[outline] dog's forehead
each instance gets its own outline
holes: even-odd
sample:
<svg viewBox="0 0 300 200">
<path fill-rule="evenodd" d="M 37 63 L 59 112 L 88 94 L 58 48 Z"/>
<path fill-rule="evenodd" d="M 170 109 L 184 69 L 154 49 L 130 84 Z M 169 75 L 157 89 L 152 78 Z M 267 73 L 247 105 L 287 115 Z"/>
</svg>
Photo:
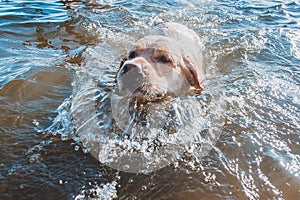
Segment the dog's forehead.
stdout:
<svg viewBox="0 0 300 200">
<path fill-rule="evenodd" d="M 174 52 L 178 51 L 179 47 L 179 46 L 175 40 L 169 38 L 164 36 L 152 35 L 150 36 L 146 36 L 138 40 L 135 47 L 137 49 L 153 49 L 153 50 L 162 52 L 165 51 L 170 51 Z"/>
</svg>

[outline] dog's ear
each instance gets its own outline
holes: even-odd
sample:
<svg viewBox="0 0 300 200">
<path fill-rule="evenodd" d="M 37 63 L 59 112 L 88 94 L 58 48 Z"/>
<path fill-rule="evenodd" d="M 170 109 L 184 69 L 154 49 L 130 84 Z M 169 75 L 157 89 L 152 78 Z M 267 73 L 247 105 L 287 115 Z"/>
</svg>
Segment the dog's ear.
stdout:
<svg viewBox="0 0 300 200">
<path fill-rule="evenodd" d="M 118 74 L 120 70 L 123 65 L 128 59 L 127 57 L 124 57 L 121 61 L 119 68 L 117 72 Z"/>
<path fill-rule="evenodd" d="M 183 57 L 184 65 L 182 68 L 183 72 L 185 76 L 189 82 L 191 86 L 192 86 L 196 89 L 201 89 L 202 91 L 202 88 L 200 84 L 201 81 L 197 70 L 193 63 L 191 62 L 190 61 L 187 57 Z"/>
<path fill-rule="evenodd" d="M 116 73 L 115 78 L 115 82 L 117 82 L 117 76 L 121 68 L 126 61 L 127 60 L 129 59 L 126 57 L 124 57 L 121 61 L 120 65 L 117 72 Z"/>
<path fill-rule="evenodd" d="M 129 59 L 126 57 L 122 59 L 120 64 L 119 69 L 120 71 L 120 69 L 126 61 L 127 60 Z"/>
</svg>

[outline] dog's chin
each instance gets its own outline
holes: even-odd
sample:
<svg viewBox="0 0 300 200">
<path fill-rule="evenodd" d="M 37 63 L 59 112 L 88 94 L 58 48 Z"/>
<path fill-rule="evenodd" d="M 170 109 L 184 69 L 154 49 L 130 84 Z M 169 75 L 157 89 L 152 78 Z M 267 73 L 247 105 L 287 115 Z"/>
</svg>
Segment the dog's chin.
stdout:
<svg viewBox="0 0 300 200">
<path fill-rule="evenodd" d="M 133 92 L 132 97 L 142 102 L 153 102 L 165 100 L 168 95 L 167 93 L 164 89 L 158 88 L 154 88 L 142 87 L 137 89 Z"/>
</svg>

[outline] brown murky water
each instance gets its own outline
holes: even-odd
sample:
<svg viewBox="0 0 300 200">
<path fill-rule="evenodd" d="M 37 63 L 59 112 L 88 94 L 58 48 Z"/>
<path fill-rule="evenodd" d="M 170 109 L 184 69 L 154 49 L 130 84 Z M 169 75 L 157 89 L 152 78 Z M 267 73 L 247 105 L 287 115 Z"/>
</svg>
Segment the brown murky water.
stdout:
<svg viewBox="0 0 300 200">
<path fill-rule="evenodd" d="M 300 195 L 300 30 L 300 1 L 294 1 L 193 1 L 62 1 L 21 1 L 0 1 L 0 164 L 0 199 L 178 199 L 297 199 Z M 76 112 L 83 113 L 84 119 L 76 119 L 74 108 L 78 105 L 94 105 L 95 99 L 76 98 L 94 91 L 90 84 L 99 86 L 97 92 L 104 96 L 113 90 L 114 80 L 118 62 L 134 41 L 146 33 L 155 22 L 166 19 L 182 23 L 195 30 L 205 43 L 206 70 L 205 91 L 197 98 L 201 102 L 217 109 L 211 112 L 220 113 L 225 120 L 217 141 L 207 155 L 200 156 L 200 152 L 191 152 L 190 158 L 180 159 L 163 168 L 148 174 L 139 174 L 120 172 L 102 164 L 82 147 L 76 132 L 83 123 L 92 118 L 82 110 Z M 80 132 L 92 130 L 90 125 L 84 125 Z"/>
</svg>

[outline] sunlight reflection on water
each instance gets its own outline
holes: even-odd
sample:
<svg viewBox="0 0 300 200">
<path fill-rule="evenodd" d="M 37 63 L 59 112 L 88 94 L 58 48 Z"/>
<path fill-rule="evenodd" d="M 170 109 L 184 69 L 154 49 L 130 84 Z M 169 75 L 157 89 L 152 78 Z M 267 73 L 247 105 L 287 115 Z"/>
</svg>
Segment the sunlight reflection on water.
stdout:
<svg viewBox="0 0 300 200">
<path fill-rule="evenodd" d="M 0 2 L 0 104 L 0 132 L 1 136 L 0 145 L 2 162 L 0 166 L 0 199 L 34 198 L 46 198 L 82 199 L 86 197 L 111 198 L 137 198 L 196 199 L 201 198 L 212 199 L 296 199 L 299 195 L 300 175 L 299 150 L 300 114 L 299 63 L 300 55 L 299 32 L 299 1 L 198 1 L 181 1 L 151 1 L 146 4 L 142 1 L 72 1 L 4 1 Z M 205 90 L 201 95 L 190 97 L 201 105 L 208 106 L 206 112 L 225 119 L 217 141 L 203 158 L 190 142 L 183 147 L 191 153 L 183 160 L 175 153 L 176 160 L 167 166 L 149 174 L 133 174 L 115 171 L 104 166 L 87 153 L 90 149 L 82 147 L 80 137 L 74 133 L 96 133 L 93 119 L 99 120 L 99 115 L 106 116 L 104 111 L 87 113 L 91 107 L 95 109 L 99 97 L 106 97 L 113 91 L 115 75 L 121 58 L 138 38 L 142 37 L 153 26 L 155 21 L 171 20 L 187 25 L 196 31 L 206 44 L 205 58 L 206 68 Z M 175 100 L 180 105 L 182 97 Z"/>
</svg>

